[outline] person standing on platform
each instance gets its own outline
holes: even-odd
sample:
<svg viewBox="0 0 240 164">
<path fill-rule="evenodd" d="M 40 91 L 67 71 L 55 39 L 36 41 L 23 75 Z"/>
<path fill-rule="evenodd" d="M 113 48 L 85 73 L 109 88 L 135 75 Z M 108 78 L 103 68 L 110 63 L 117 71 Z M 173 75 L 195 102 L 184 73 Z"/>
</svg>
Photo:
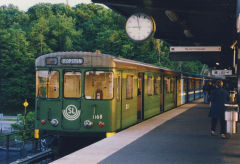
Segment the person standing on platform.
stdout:
<svg viewBox="0 0 240 164">
<path fill-rule="evenodd" d="M 226 104 L 229 100 L 229 96 L 228 92 L 224 89 L 221 87 L 223 87 L 223 83 L 221 80 L 216 82 L 216 87 L 212 92 L 210 96 L 211 106 L 210 110 L 209 115 L 211 118 L 211 135 L 214 136 L 216 135 L 216 126 L 218 121 L 220 121 L 221 128 L 220 132 L 221 136 L 221 138 L 226 139 L 226 128 L 225 113 L 226 107 L 223 105 Z"/>
<path fill-rule="evenodd" d="M 204 104 L 207 104 L 208 102 L 208 82 L 206 82 L 203 87 L 203 92 L 204 100 Z"/>
<path fill-rule="evenodd" d="M 215 87 L 213 85 L 212 81 L 209 81 L 208 84 L 207 88 L 208 96 L 208 103 L 210 103 L 210 98 L 211 94 Z"/>
</svg>

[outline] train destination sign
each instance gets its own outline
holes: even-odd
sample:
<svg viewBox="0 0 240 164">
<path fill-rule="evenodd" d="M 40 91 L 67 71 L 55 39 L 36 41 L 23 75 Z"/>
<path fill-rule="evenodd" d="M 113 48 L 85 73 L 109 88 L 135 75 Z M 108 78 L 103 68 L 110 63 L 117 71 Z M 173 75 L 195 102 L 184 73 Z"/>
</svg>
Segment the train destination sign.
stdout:
<svg viewBox="0 0 240 164">
<path fill-rule="evenodd" d="M 221 52 L 221 46 L 204 46 L 206 47 L 200 46 L 198 46 L 194 47 L 196 46 L 184 47 L 180 47 L 176 46 L 178 47 L 170 47 L 170 52 Z"/>
<path fill-rule="evenodd" d="M 61 64 L 77 65 L 79 65 L 83 64 L 83 60 L 84 62 L 83 58 L 62 58 L 61 60 Z"/>
</svg>

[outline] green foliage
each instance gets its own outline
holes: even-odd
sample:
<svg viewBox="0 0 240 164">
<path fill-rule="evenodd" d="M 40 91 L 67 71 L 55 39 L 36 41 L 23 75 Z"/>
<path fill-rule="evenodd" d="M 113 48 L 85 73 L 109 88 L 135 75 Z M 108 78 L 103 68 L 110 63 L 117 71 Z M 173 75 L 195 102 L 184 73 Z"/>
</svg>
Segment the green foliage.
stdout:
<svg viewBox="0 0 240 164">
<path fill-rule="evenodd" d="M 32 138 L 34 134 L 33 135 L 34 123 L 34 112 L 31 112 L 31 111 L 27 113 L 26 116 L 26 121 L 25 119 L 26 123 L 25 126 L 26 134 L 25 139 L 28 138 Z M 11 126 L 14 130 L 15 131 L 20 131 L 18 132 L 24 131 L 24 116 L 25 115 L 21 116 L 17 119 L 19 119 L 16 123 L 11 125 Z M 23 133 L 20 133 L 17 138 L 20 139 L 22 139 L 23 135 Z"/>
<path fill-rule="evenodd" d="M 29 21 L 29 17 L 26 13 L 19 11 L 19 10 L 16 6 L 10 5 L 8 6 L 0 6 L 0 25 L 1 29 L 8 28 L 12 25 L 16 23 L 18 23 L 23 26 L 26 26 Z"/>
<path fill-rule="evenodd" d="M 32 76 L 34 73 L 34 59 L 32 55 L 27 51 L 29 44 L 26 38 L 26 33 L 16 25 L 11 27 L 6 30 L 0 30 L 0 53 L 1 57 L 0 60 L 1 88 L 1 95 L 5 95 L 0 98 L 1 107 L 1 111 L 5 112 L 10 109 L 20 110 L 22 102 L 26 97 L 30 97 L 30 101 L 34 100 L 33 95 L 34 97 L 34 76 Z"/>
<path fill-rule="evenodd" d="M 19 11 L 18 8 L 12 5 L 0 7 L 0 72 L 1 76 L 0 81 L 0 92 L 2 96 L 0 96 L 0 112 L 9 113 L 16 111 L 22 112 L 23 108 L 22 104 L 26 97 L 31 105 L 27 109 L 34 110 L 35 84 L 35 73 L 34 62 L 37 57 L 47 53 L 61 51 L 92 51 L 100 50 L 104 53 L 116 56 L 140 61 L 170 68 L 175 70 L 196 73 L 200 73 L 202 65 L 198 62 L 172 62 L 169 58 L 169 47 L 167 43 L 158 39 L 152 39 L 140 44 L 133 42 L 127 37 L 124 30 L 126 19 L 120 15 L 111 10 L 95 4 L 80 4 L 72 8 L 64 4 L 57 4 L 41 3 L 32 7 L 26 12 Z"/>
</svg>

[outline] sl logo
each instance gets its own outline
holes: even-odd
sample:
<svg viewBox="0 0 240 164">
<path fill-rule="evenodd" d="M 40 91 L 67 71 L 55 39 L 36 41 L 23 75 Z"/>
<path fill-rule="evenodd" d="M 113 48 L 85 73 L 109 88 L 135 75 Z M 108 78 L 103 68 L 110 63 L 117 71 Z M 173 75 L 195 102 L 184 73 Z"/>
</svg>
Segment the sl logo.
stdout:
<svg viewBox="0 0 240 164">
<path fill-rule="evenodd" d="M 63 116 L 68 120 L 72 121 L 77 119 L 80 115 L 80 109 L 79 111 L 75 105 L 69 105 L 66 107 L 67 108 L 63 110 Z"/>
</svg>

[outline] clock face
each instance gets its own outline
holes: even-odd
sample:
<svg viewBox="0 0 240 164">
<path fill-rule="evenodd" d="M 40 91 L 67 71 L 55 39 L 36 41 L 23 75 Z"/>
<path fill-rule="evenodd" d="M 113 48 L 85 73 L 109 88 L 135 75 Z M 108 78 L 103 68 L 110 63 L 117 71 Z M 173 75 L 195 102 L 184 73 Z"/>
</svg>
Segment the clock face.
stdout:
<svg viewBox="0 0 240 164">
<path fill-rule="evenodd" d="M 133 14 L 133 15 L 129 17 L 126 23 L 126 32 L 127 34 L 132 40 L 137 41 L 143 41 L 147 39 L 152 36 L 155 31 L 155 24 L 153 19 L 145 14 L 141 13 L 136 13 L 138 14 Z"/>
</svg>

